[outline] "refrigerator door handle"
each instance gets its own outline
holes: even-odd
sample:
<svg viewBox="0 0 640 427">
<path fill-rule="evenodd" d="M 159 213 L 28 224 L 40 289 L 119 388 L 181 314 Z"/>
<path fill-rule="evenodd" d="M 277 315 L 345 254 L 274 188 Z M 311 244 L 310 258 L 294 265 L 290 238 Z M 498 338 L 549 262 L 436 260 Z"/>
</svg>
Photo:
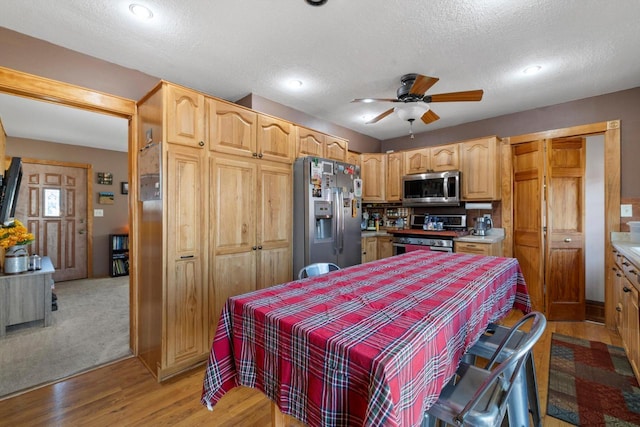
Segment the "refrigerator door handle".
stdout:
<svg viewBox="0 0 640 427">
<path fill-rule="evenodd" d="M 339 253 L 339 244 L 340 232 L 339 223 L 340 211 L 338 207 L 340 200 L 340 195 L 336 188 L 334 189 L 333 196 L 333 232 L 334 230 L 333 239 L 334 253 Z"/>
<path fill-rule="evenodd" d="M 339 242 L 339 252 L 342 253 L 344 248 L 345 221 L 344 208 L 344 195 L 341 191 L 339 194 L 339 200 L 340 202 L 338 207 L 339 217 L 340 232 L 339 237 L 340 241 Z"/>
</svg>

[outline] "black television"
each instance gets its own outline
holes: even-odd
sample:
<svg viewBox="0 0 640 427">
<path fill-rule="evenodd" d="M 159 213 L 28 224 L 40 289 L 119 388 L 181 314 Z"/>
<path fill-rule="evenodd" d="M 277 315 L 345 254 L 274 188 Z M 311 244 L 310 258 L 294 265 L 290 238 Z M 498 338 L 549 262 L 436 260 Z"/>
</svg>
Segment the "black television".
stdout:
<svg viewBox="0 0 640 427">
<path fill-rule="evenodd" d="M 0 192 L 0 224 L 9 225 L 13 223 L 18 197 L 20 185 L 22 177 L 22 162 L 20 157 L 12 157 L 10 165 L 2 178 L 2 182 Z"/>
</svg>

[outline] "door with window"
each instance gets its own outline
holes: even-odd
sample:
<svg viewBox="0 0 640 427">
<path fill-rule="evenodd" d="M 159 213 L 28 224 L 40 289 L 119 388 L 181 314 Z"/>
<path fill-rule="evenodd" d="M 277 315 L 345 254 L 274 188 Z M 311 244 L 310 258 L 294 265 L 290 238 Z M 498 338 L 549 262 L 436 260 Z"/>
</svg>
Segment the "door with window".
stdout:
<svg viewBox="0 0 640 427">
<path fill-rule="evenodd" d="M 87 168 L 83 165 L 75 166 L 65 164 L 23 159 L 23 174 L 15 216 L 23 222 L 35 237 L 35 242 L 30 245 L 29 253 L 50 257 L 55 269 L 54 281 L 65 281 L 86 278 L 88 274 L 87 261 L 88 257 L 87 226 Z"/>
</svg>

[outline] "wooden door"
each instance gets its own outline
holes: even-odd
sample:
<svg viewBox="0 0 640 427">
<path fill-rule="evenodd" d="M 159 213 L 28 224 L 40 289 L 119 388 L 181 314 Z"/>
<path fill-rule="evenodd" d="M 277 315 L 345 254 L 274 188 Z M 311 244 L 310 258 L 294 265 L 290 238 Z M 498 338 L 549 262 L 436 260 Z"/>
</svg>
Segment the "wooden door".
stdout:
<svg viewBox="0 0 640 427">
<path fill-rule="evenodd" d="M 207 98 L 206 102 L 207 108 L 207 132 L 209 143 L 209 148 L 214 151 L 232 154 L 247 157 L 252 157 L 257 152 L 256 137 L 257 115 L 256 113 L 241 107 Z"/>
<path fill-rule="evenodd" d="M 534 310 L 545 311 L 543 240 L 543 234 L 544 178 L 544 141 L 540 140 L 521 144 L 513 147 L 513 219 L 514 241 L 514 257 L 518 259 L 523 273 Z"/>
<path fill-rule="evenodd" d="M 331 159 L 343 162 L 347 162 L 348 143 L 344 140 L 329 136 L 325 136 L 325 157 Z"/>
<path fill-rule="evenodd" d="M 167 210 L 167 279 L 165 301 L 165 313 L 164 368 L 169 368 L 201 358 L 208 351 L 207 308 L 208 296 L 204 278 L 203 263 L 206 213 L 204 209 L 202 193 L 196 190 L 205 186 L 203 151 L 198 148 L 191 148 L 171 144 L 168 151 L 166 182 L 167 182 L 167 204 L 172 207 Z"/>
<path fill-rule="evenodd" d="M 261 159 L 291 164 L 293 161 L 293 155 L 295 148 L 295 139 L 294 126 L 288 122 L 264 115 L 258 114 L 257 144 L 258 150 L 256 156 Z"/>
<path fill-rule="evenodd" d="M 21 220 L 35 237 L 35 241 L 29 248 L 30 254 L 37 254 L 50 257 L 55 270 L 53 277 L 55 282 L 87 278 L 89 252 L 87 237 L 88 224 L 87 219 L 87 177 L 88 165 L 76 165 L 47 162 L 30 161 L 23 159 L 23 175 L 18 198 L 15 217 Z"/>
<path fill-rule="evenodd" d="M 459 144 L 451 144 L 440 146 L 435 146 L 430 148 L 430 152 L 431 170 L 438 172 L 439 171 L 457 170 L 460 168 L 459 159 Z"/>
<path fill-rule="evenodd" d="M 257 201 L 257 219 L 258 265 L 257 288 L 265 288 L 277 284 L 292 281 L 292 228 L 293 206 L 292 172 L 289 166 L 280 164 L 261 162 L 259 166 L 257 186 L 259 190 L 259 197 Z"/>
<path fill-rule="evenodd" d="M 325 146 L 324 144 L 325 138 L 324 134 L 302 127 L 297 127 L 296 157 L 300 157 L 313 156 L 321 158 L 325 156 L 324 150 Z"/>
<path fill-rule="evenodd" d="M 397 201 L 401 201 L 402 197 L 402 187 L 403 165 L 404 157 L 402 153 L 388 153 L 387 158 L 386 195 L 386 201 L 392 202 Z"/>
<path fill-rule="evenodd" d="M 229 297 L 251 291 L 256 289 L 256 272 L 257 252 L 256 229 L 256 194 L 257 162 L 231 156 L 217 155 L 210 159 L 210 232 L 211 264 L 210 275 L 210 339 L 212 339 L 223 307 Z"/>
<path fill-rule="evenodd" d="M 204 147 L 204 140 L 205 128 L 204 124 L 205 116 L 205 108 L 204 95 L 184 88 L 168 84 L 165 85 L 166 93 L 166 107 L 167 141 L 172 143 L 185 145 L 195 147 Z"/>
<path fill-rule="evenodd" d="M 363 200 L 368 201 L 385 201 L 386 161 L 386 154 L 363 154 L 361 158 L 362 162 L 362 167 L 361 171 L 363 190 Z"/>
<path fill-rule="evenodd" d="M 553 139 L 547 143 L 547 225 L 545 262 L 546 278 L 547 316 L 549 320 L 566 320 L 583 321 L 586 315 L 584 271 L 585 254 L 584 247 L 584 187 L 586 147 L 584 137 Z"/>
<path fill-rule="evenodd" d="M 429 148 L 421 148 L 423 149 L 412 150 L 404 152 L 404 170 L 406 174 L 413 174 L 426 173 L 430 167 L 430 155 Z"/>
</svg>

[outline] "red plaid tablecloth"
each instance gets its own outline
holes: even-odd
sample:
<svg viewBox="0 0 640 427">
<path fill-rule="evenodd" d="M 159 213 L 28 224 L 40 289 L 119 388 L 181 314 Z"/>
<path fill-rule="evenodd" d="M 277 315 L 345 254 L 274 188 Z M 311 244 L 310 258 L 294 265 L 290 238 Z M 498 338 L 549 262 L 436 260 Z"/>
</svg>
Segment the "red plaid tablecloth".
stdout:
<svg viewBox="0 0 640 427">
<path fill-rule="evenodd" d="M 226 392 L 238 385 L 257 388 L 278 405 L 281 411 L 313 426 L 419 426 L 426 409 L 436 400 L 444 384 L 454 373 L 463 354 L 478 338 L 489 323 L 501 320 L 513 307 L 528 313 L 532 308 L 517 259 L 425 251 L 415 251 L 396 256 L 230 298 L 222 312 L 212 347 L 203 385 L 202 403 L 211 408 Z"/>
</svg>

